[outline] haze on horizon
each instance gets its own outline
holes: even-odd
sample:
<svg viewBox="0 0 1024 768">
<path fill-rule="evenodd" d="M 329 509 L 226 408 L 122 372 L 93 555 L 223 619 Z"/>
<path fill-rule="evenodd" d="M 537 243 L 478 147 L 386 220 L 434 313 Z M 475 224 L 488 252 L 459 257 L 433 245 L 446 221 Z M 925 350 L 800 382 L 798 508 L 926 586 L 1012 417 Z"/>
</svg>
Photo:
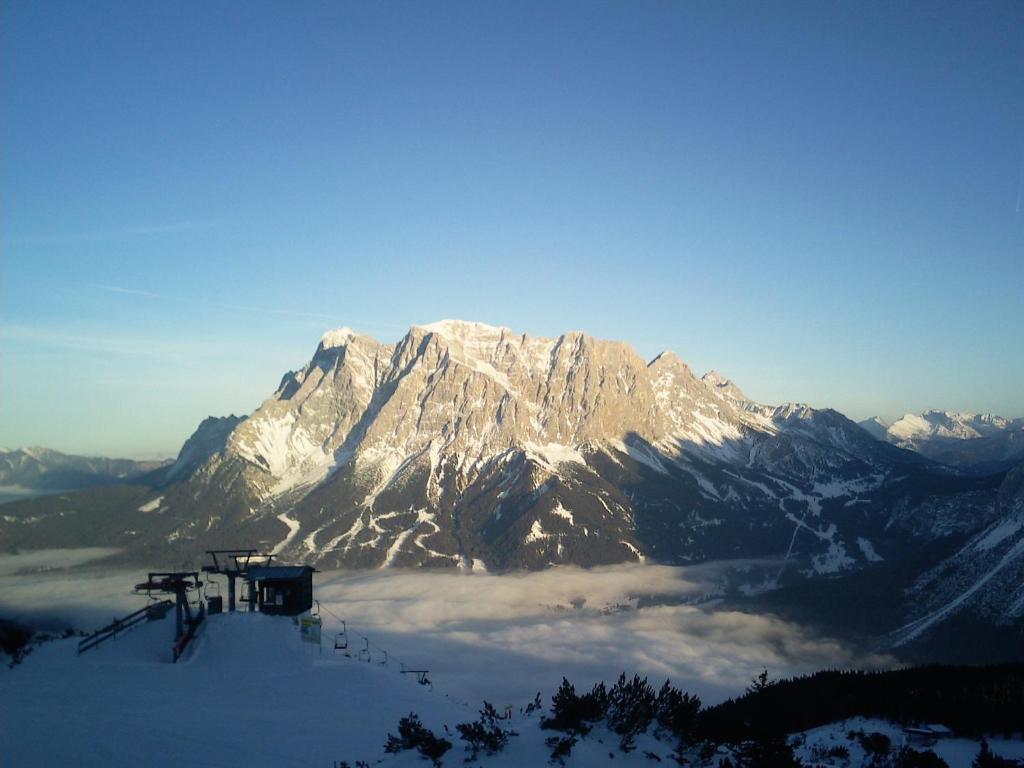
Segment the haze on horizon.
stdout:
<svg viewBox="0 0 1024 768">
<path fill-rule="evenodd" d="M 647 360 L 670 348 L 699 373 L 715 368 L 761 402 L 803 401 L 859 419 L 939 408 L 1024 416 L 1024 300 L 1024 37 L 1024 4 L 1010 2 L 877 6 L 846 4 L 501 4 L 245 5 L 36 4 L 12 0 L 0 12 L 0 445 L 38 444 L 80 454 L 171 456 L 204 416 L 251 412 L 276 386 L 282 374 L 307 362 L 323 332 L 344 325 L 391 342 L 412 325 L 454 316 L 548 337 L 574 330 L 631 343 Z"/>
</svg>

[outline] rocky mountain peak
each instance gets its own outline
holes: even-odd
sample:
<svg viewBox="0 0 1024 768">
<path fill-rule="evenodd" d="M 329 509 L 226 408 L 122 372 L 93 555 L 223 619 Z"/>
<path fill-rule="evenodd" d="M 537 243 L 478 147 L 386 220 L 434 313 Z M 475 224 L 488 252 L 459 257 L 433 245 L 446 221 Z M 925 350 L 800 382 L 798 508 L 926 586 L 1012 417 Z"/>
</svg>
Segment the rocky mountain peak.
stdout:
<svg viewBox="0 0 1024 768">
<path fill-rule="evenodd" d="M 418 329 L 428 333 L 435 333 L 448 339 L 466 340 L 471 339 L 484 339 L 488 340 L 499 339 L 507 335 L 514 335 L 510 328 L 499 326 L 494 326 L 479 322 L 454 319 L 448 319 L 422 325 L 415 325 L 410 329 L 412 333 Z"/>
<path fill-rule="evenodd" d="M 325 350 L 343 346 L 352 340 L 357 334 L 348 327 L 342 327 L 327 332 L 322 336 L 320 344 L 320 349 Z"/>
<path fill-rule="evenodd" d="M 700 378 L 676 355 L 667 351 L 648 363 L 629 344 L 572 332 L 549 339 L 480 323 L 448 320 L 410 328 L 394 345 L 342 328 L 324 335 L 308 365 L 286 375 L 277 390 L 246 420 L 206 420 L 185 448 L 172 478 L 180 490 L 168 492 L 158 508 L 189 517 L 197 504 L 214 510 L 205 530 L 237 524 L 270 532 L 285 524 L 289 532 L 274 548 L 301 558 L 340 564 L 446 563 L 481 557 L 492 565 L 617 562 L 657 551 L 659 541 L 692 524 L 686 551 L 695 553 L 715 539 L 724 515 L 759 509 L 788 528 L 791 517 L 807 527 L 828 501 L 877 488 L 893 449 L 871 439 L 840 414 L 796 405 L 777 407 L 750 402 L 733 382 L 713 371 Z M 828 569 L 852 562 L 828 525 L 814 523 L 815 540 L 833 554 Z M 169 536 L 186 537 L 188 526 L 167 531 Z"/>
<path fill-rule="evenodd" d="M 239 424 L 227 440 L 226 457 L 241 460 L 255 472 L 251 480 L 262 496 L 279 494 L 299 485 L 316 483 L 341 462 L 350 462 L 383 476 L 430 450 L 437 459 L 452 455 L 459 462 L 485 462 L 509 450 L 531 445 L 560 445 L 572 451 L 585 444 L 623 444 L 628 439 L 669 446 L 714 444 L 739 440 L 756 419 L 732 404 L 744 395 L 722 376 L 712 391 L 676 355 L 666 352 L 648 365 L 627 342 L 599 340 L 581 332 L 566 333 L 554 339 L 518 334 L 507 328 L 453 319 L 414 327 L 393 346 L 343 328 L 325 334 L 310 364 L 285 376 L 277 391 L 246 422 Z"/>
<path fill-rule="evenodd" d="M 715 370 L 710 370 L 701 377 L 704 384 L 721 396 L 739 402 L 750 402 L 750 399 L 729 379 Z"/>
</svg>

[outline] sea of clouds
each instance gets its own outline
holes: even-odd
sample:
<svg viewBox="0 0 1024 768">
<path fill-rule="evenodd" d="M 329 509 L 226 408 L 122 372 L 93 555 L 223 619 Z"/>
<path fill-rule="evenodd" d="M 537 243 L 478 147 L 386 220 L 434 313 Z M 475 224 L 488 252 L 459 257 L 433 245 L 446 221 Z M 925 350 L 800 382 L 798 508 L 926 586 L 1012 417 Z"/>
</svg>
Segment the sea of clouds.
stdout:
<svg viewBox="0 0 1024 768">
<path fill-rule="evenodd" d="M 325 572 L 317 574 L 315 590 L 324 624 L 321 653 L 333 656 L 343 620 L 350 654 L 369 648 L 361 657 L 397 669 L 427 669 L 436 690 L 474 704 L 485 698 L 499 706 L 520 707 L 540 691 L 545 701 L 564 676 L 581 688 L 602 680 L 612 682 L 620 672 L 646 674 L 656 686 L 666 679 L 712 703 L 736 695 L 765 667 L 773 678 L 828 668 L 877 667 L 894 663 L 885 657 L 859 655 L 839 641 L 815 635 L 803 627 L 775 617 L 686 602 L 719 590 L 726 564 L 684 568 L 637 564 L 591 569 L 568 567 L 503 575 L 426 571 Z M 111 572 L 87 564 L 110 553 L 104 550 L 79 550 L 0 556 L 0 616 L 51 629 L 97 627 L 146 603 L 131 591 L 134 584 L 144 580 L 145 572 L 126 570 Z"/>
</svg>

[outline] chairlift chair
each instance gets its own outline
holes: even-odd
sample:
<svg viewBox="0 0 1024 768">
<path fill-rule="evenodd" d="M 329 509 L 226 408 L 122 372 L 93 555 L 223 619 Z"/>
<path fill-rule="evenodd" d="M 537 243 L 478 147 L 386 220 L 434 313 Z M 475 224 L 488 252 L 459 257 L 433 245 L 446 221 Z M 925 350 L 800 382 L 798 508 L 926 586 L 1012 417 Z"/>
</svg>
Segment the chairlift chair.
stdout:
<svg viewBox="0 0 1024 768">
<path fill-rule="evenodd" d="M 346 623 L 342 619 L 342 631 L 336 634 L 334 644 L 334 648 L 336 652 L 340 650 L 347 650 L 349 643 L 347 633 Z"/>
<path fill-rule="evenodd" d="M 364 639 L 365 647 L 359 650 L 356 658 L 360 661 L 365 661 L 368 663 L 372 660 L 372 656 L 369 647 L 369 642 L 367 638 L 362 638 Z"/>
<path fill-rule="evenodd" d="M 428 686 L 432 688 L 432 682 L 428 676 L 429 670 L 415 669 L 406 669 L 404 663 L 399 674 L 406 675 L 415 675 L 417 682 L 422 685 Z"/>
<path fill-rule="evenodd" d="M 223 612 L 223 599 L 221 595 L 220 586 L 219 582 L 207 579 L 203 593 L 207 608 L 207 611 L 211 614 L 219 614 Z"/>
</svg>

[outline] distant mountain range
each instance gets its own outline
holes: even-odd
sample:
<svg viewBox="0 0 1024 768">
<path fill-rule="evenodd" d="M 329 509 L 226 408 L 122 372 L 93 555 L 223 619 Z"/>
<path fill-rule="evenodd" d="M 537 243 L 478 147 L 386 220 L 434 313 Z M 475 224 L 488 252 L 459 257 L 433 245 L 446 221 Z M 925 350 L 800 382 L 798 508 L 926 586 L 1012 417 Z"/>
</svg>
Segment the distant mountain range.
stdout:
<svg viewBox="0 0 1024 768">
<path fill-rule="evenodd" d="M 167 465 L 168 461 L 141 461 L 70 455 L 46 448 L 34 447 L 14 450 L 0 449 L 0 487 L 20 490 L 24 495 L 71 490 L 128 482 Z"/>
<path fill-rule="evenodd" d="M 1005 470 L 1024 460 L 1024 418 L 1008 419 L 997 415 L 931 410 L 919 415 L 907 414 L 890 425 L 878 417 L 859 422 L 861 426 L 877 439 L 917 452 L 935 461 L 979 474 Z"/>
<path fill-rule="evenodd" d="M 681 565 L 733 558 L 749 561 L 734 585 L 737 595 L 781 595 L 820 590 L 800 602 L 805 607 L 836 583 L 848 585 L 817 614 L 864 597 L 871 578 L 884 575 L 871 630 L 898 642 L 915 642 L 964 610 L 981 612 L 976 626 L 1019 626 L 1024 609 L 1024 493 L 1020 471 L 964 472 L 927 455 L 928 440 L 882 441 L 834 410 L 753 402 L 728 378 L 712 371 L 700 377 L 670 351 L 646 362 L 627 344 L 571 332 L 550 340 L 462 320 L 413 327 L 398 343 L 386 345 L 345 328 L 325 334 L 308 365 L 284 376 L 277 390 L 248 418 L 207 419 L 186 443 L 176 461 L 137 484 L 4 505 L 0 533 L 6 548 L 102 545 L 122 547 L 125 560 L 153 565 L 198 562 L 208 548 L 254 546 L 321 567 L 441 567 L 500 571 L 568 564 L 587 566 L 641 560 Z"/>
</svg>

